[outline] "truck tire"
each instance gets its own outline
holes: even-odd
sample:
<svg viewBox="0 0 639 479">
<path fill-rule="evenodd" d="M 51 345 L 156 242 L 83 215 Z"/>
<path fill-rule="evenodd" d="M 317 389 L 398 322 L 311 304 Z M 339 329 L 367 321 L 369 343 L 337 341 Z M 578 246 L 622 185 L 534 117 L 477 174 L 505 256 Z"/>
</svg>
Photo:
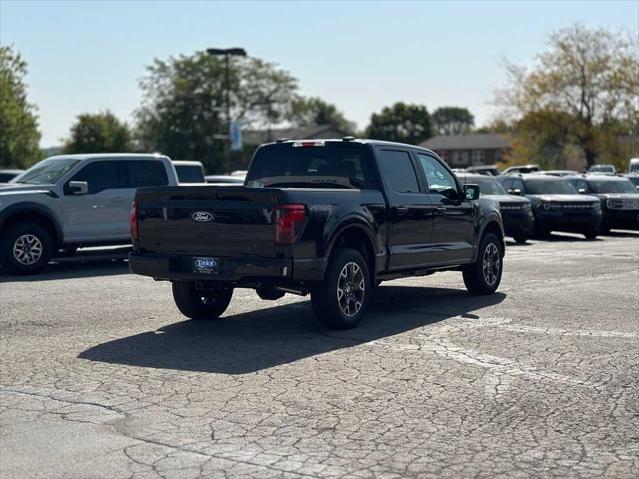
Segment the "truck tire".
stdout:
<svg viewBox="0 0 639 479">
<path fill-rule="evenodd" d="M 346 248 L 338 248 L 332 254 L 328 266 L 323 284 L 312 290 L 311 300 L 314 313 L 321 324 L 330 329 L 349 329 L 358 325 L 362 318 L 366 309 L 371 282 L 368 265 L 364 258 L 357 250 Z"/>
<path fill-rule="evenodd" d="M 53 240 L 47 231 L 42 227 L 35 223 L 22 223 L 13 225 L 4 230 L 0 236 L 0 263 L 9 273 L 21 275 L 34 274 L 45 268 L 51 257 L 53 249 Z"/>
<path fill-rule="evenodd" d="M 589 230 L 583 233 L 586 239 L 591 240 L 595 240 L 600 233 L 600 230 L 596 229 L 597 230 L 594 229 L 590 230 Z"/>
<path fill-rule="evenodd" d="M 471 294 L 478 295 L 492 294 L 496 291 L 500 283 L 502 275 L 502 257 L 500 243 L 498 237 L 492 233 L 488 233 L 482 238 L 476 262 L 466 266 L 463 270 L 463 278 L 465 286 Z"/>
<path fill-rule="evenodd" d="M 195 287 L 195 282 L 189 281 L 174 281 L 172 284 L 172 290 L 175 303 L 180 312 L 185 316 L 191 319 L 198 320 L 218 319 L 226 310 L 231 300 L 233 293 L 232 288 L 215 291 L 197 291 Z"/>
<path fill-rule="evenodd" d="M 519 244 L 525 244 L 529 238 L 528 234 L 521 232 L 519 232 L 513 236 L 513 239 Z"/>
</svg>

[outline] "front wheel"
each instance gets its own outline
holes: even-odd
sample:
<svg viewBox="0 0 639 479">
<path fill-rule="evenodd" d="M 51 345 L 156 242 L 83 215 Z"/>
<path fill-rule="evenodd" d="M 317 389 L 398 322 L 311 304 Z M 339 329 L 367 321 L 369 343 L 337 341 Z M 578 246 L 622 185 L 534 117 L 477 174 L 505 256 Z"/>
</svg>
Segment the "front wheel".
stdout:
<svg viewBox="0 0 639 479">
<path fill-rule="evenodd" d="M 366 309 L 368 296 L 371 285 L 368 265 L 362 256 L 356 249 L 341 248 L 334 251 L 327 269 L 324 282 L 313 290 L 311 297 L 313 310 L 318 320 L 326 327 L 333 329 L 349 329 L 355 327 L 361 320 Z"/>
<path fill-rule="evenodd" d="M 233 288 L 214 290 L 196 290 L 195 282 L 189 281 L 174 281 L 172 284 L 172 290 L 175 303 L 181 313 L 186 317 L 197 320 L 217 319 L 225 312 L 231 300 L 233 293 Z"/>
<path fill-rule="evenodd" d="M 596 239 L 599 234 L 599 230 L 592 230 L 584 233 L 585 238 L 589 240 L 593 240 Z"/>
<path fill-rule="evenodd" d="M 495 293 L 500 283 L 503 269 L 501 249 L 498 237 L 494 233 L 489 233 L 482 239 L 476 262 L 466 266 L 463 270 L 463 279 L 466 287 L 471 294 L 480 295 Z"/>
<path fill-rule="evenodd" d="M 51 257 L 53 248 L 53 242 L 48 232 L 36 223 L 25 223 L 11 226 L 2 232 L 0 239 L 0 264 L 6 268 L 10 273 L 19 274 L 34 274 L 44 269 Z"/>
<path fill-rule="evenodd" d="M 526 243 L 529 238 L 529 237 L 527 234 L 523 233 L 518 233 L 513 236 L 513 237 L 517 244 L 522 244 Z"/>
</svg>

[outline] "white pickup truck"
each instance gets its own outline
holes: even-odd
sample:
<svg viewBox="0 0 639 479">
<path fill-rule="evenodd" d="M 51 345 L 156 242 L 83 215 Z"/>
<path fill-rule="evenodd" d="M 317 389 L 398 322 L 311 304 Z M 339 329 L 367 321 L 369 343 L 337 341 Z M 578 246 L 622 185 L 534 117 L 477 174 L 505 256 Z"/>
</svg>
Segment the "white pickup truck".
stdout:
<svg viewBox="0 0 639 479">
<path fill-rule="evenodd" d="M 8 183 L 0 185 L 0 264 L 6 272 L 18 274 L 36 273 L 45 267 L 52 255 L 60 250 L 73 250 L 78 247 L 130 243 L 129 215 L 137 188 L 148 186 L 175 186 L 178 182 L 175 168 L 169 158 L 161 155 L 141 154 L 90 154 L 54 156 L 41 161 Z"/>
</svg>

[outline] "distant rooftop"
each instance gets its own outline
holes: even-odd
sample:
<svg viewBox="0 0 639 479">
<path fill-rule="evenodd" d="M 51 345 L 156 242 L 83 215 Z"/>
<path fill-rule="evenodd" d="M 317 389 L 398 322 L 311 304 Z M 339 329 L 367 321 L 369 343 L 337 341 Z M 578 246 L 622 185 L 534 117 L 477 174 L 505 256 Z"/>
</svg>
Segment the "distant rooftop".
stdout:
<svg viewBox="0 0 639 479">
<path fill-rule="evenodd" d="M 462 150 L 485 149 L 500 149 L 511 148 L 512 144 L 508 138 L 502 135 L 489 133 L 490 134 L 474 134 L 437 136 L 429 139 L 421 143 L 420 146 L 433 150 Z"/>
</svg>

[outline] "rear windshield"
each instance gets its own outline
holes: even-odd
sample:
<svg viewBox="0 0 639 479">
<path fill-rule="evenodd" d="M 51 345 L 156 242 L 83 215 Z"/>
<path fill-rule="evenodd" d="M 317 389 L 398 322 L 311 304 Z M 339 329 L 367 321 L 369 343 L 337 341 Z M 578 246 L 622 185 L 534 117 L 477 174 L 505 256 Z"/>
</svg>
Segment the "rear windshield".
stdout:
<svg viewBox="0 0 639 479">
<path fill-rule="evenodd" d="M 205 183 L 204 174 L 202 168 L 198 165 L 174 165 L 178 178 L 178 183 Z"/>
<path fill-rule="evenodd" d="M 375 183 L 372 172 L 372 157 L 369 149 L 364 145 L 357 143 L 335 142 L 315 142 L 310 146 L 305 146 L 308 142 L 296 142 L 271 145 L 260 148 L 256 153 L 246 179 L 246 185 L 252 187 L 365 189 L 373 188 Z"/>
<path fill-rule="evenodd" d="M 595 193 L 636 193 L 637 191 L 635 187 L 629 180 L 600 181 L 592 180 L 594 181 L 589 181 L 589 185 Z"/>
<path fill-rule="evenodd" d="M 535 181 L 526 181 L 526 192 L 533 195 L 554 194 L 577 194 L 577 191 L 569 181 L 565 180 L 535 180 Z"/>
</svg>

